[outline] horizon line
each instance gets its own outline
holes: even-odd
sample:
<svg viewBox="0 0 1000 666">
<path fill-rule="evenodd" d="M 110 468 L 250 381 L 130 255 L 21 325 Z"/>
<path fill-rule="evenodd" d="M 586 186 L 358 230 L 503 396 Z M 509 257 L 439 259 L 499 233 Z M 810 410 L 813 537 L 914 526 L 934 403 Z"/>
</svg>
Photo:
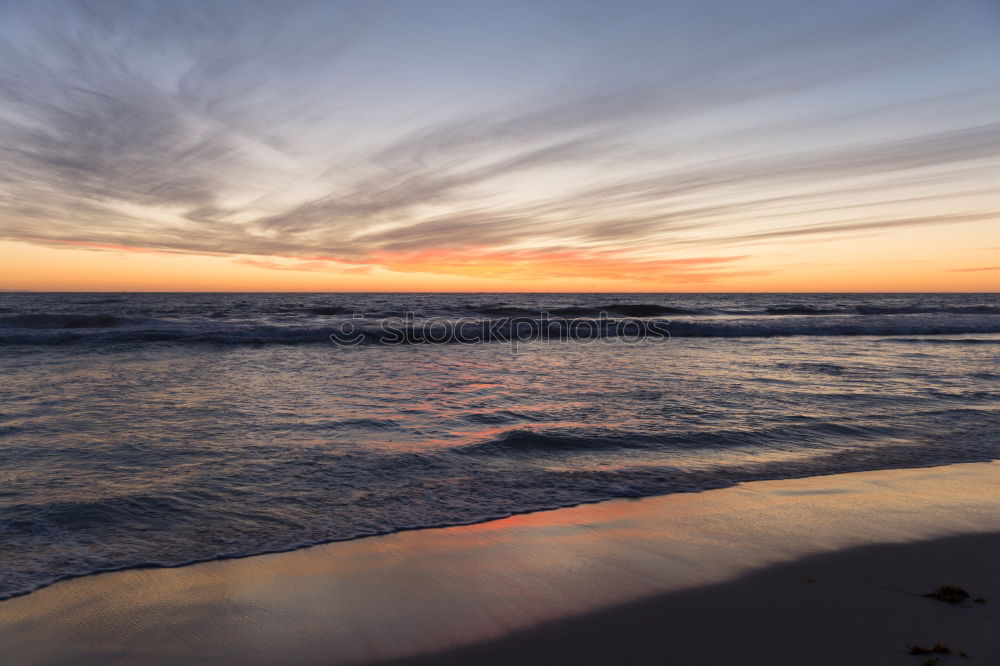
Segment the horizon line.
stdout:
<svg viewBox="0 0 1000 666">
<path fill-rule="evenodd" d="M 0 293 L 67 294 L 75 293 L 86 294 L 283 294 L 582 294 L 645 294 L 668 295 L 710 295 L 783 294 L 989 294 L 1000 295 L 1000 291 L 993 290 L 971 291 L 948 290 L 930 291 L 921 290 L 909 291 L 846 291 L 828 290 L 777 291 L 757 290 L 735 291 L 613 291 L 609 290 L 587 291 L 509 291 L 487 290 L 451 291 L 391 290 L 383 291 L 343 290 L 298 290 L 294 291 L 274 290 L 138 290 L 134 291 L 124 290 L 41 290 L 19 289 L 0 289 Z"/>
</svg>

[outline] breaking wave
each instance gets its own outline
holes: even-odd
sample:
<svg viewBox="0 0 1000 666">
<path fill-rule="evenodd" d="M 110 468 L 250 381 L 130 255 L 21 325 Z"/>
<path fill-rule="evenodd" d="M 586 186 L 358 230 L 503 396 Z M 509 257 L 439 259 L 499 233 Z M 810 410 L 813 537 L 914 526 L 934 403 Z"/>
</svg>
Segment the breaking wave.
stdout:
<svg viewBox="0 0 1000 666">
<path fill-rule="evenodd" d="M 622 340 L 719 337 L 844 336 L 920 336 L 1000 334 L 1000 315 L 974 315 L 870 316 L 695 318 L 608 317 L 600 318 L 532 317 L 525 316 L 455 320 L 433 319 L 407 321 L 396 318 L 372 321 L 366 319 L 332 318 L 326 326 L 299 322 L 287 324 L 264 324 L 215 314 L 196 320 L 180 321 L 173 319 L 126 319 L 103 314 L 86 316 L 61 314 L 18 315 L 0 318 L 0 344 L 45 345 L 139 343 L 211 344 L 234 345 L 305 344 L 382 345 L 509 342 L 612 339 Z"/>
</svg>

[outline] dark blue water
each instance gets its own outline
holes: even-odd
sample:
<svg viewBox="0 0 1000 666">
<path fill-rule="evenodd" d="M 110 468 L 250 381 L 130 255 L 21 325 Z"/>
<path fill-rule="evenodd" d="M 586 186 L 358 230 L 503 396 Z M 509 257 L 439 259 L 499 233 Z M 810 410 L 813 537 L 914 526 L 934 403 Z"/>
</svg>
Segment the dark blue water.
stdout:
<svg viewBox="0 0 1000 666">
<path fill-rule="evenodd" d="M 261 294 L 0 294 L 0 597 L 23 593 L 63 577 L 144 564 L 173 565 L 217 557 L 246 555 L 411 528 L 462 523 L 590 501 L 714 488 L 748 480 L 1000 458 L 1000 297 L 993 295 L 879 295 Z M 669 333 L 640 340 L 615 338 L 614 323 L 633 319 Z M 544 341 L 536 339 L 552 320 L 599 322 Z M 357 344 L 333 344 L 327 336 L 349 324 Z M 499 342 L 470 344 L 469 330 L 498 331 Z M 408 335 L 389 340 L 381 321 L 387 317 Z"/>
<path fill-rule="evenodd" d="M 477 323 L 513 320 L 513 325 L 539 319 L 542 312 L 557 320 L 590 319 L 600 320 L 637 318 L 653 321 L 669 321 L 671 335 L 689 337 L 729 337 L 805 335 L 907 335 L 983 333 L 1000 333 L 1000 296 L 989 294 L 778 294 L 719 295 L 595 294 L 57 294 L 9 294 L 0 294 L 0 343 L 36 345 L 161 342 L 238 344 L 321 343 L 346 325 L 360 335 L 361 344 L 384 344 L 392 341 L 380 323 L 387 319 L 399 328 L 425 323 L 433 338 L 447 338 L 449 328 L 469 334 Z"/>
</svg>

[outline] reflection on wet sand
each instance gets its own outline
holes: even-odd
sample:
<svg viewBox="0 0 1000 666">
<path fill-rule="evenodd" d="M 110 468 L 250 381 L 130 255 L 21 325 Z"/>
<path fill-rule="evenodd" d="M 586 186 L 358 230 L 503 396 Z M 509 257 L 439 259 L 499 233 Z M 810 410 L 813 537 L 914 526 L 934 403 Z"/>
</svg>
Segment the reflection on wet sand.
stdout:
<svg viewBox="0 0 1000 666">
<path fill-rule="evenodd" d="M 578 615 L 660 593 L 719 582 L 760 567 L 813 554 L 867 544 L 912 541 L 956 534 L 1000 531 L 999 463 L 978 463 L 926 469 L 881 471 L 793 480 L 755 482 L 728 489 L 604 503 L 517 516 L 489 523 L 410 532 L 315 547 L 298 551 L 168 569 L 129 570 L 67 581 L 0 604 L 0 637 L 16 663 L 57 663 L 62 655 L 72 654 L 74 663 L 105 663 L 119 658 L 146 663 L 348 663 L 417 654 L 493 638 L 555 618 Z"/>
</svg>

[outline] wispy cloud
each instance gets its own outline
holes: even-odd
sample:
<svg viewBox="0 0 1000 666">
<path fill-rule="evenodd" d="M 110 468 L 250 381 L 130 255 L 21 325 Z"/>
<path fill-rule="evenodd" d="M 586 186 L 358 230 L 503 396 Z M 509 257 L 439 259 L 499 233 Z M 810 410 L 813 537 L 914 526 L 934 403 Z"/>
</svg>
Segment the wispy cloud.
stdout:
<svg viewBox="0 0 1000 666">
<path fill-rule="evenodd" d="M 542 278 L 568 278 L 579 277 L 583 266 L 589 278 L 641 283 L 667 282 L 712 282 L 727 276 L 748 274 L 728 267 L 746 256 L 710 257 L 692 257 L 668 260 L 653 260 L 606 251 L 581 251 L 573 249 L 553 249 L 496 251 L 487 249 L 466 251 L 431 249 L 404 253 L 382 252 L 374 254 L 369 261 L 393 271 L 404 272 L 423 272 L 484 277 L 510 277 L 523 280 L 536 280 Z"/>
<path fill-rule="evenodd" d="M 895 228 L 929 226 L 990 221 L 1000 219 L 1000 213 L 988 213 L 984 214 L 946 215 L 897 219 L 871 220 L 831 224 L 821 224 L 733 236 L 715 240 L 732 242 L 769 240 L 814 235 L 834 235 L 850 232 L 891 229 Z"/>
<path fill-rule="evenodd" d="M 6 3 L 0 10 L 0 239 L 102 250 L 222 254 L 242 263 L 277 270 L 370 270 L 531 276 L 710 280 L 737 273 L 745 255 L 733 256 L 724 248 L 737 243 L 776 243 L 808 237 L 846 238 L 859 232 L 890 233 L 910 228 L 996 221 L 999 203 L 982 184 L 1000 179 L 1000 125 L 989 119 L 1000 107 L 1000 89 L 965 73 L 971 104 L 949 89 L 929 97 L 895 84 L 900 75 L 934 69 L 965 46 L 956 28 L 945 30 L 936 4 L 885 2 L 809 11 L 779 2 L 782 22 L 740 3 L 723 3 L 728 15 L 635 6 L 650 17 L 616 33 L 611 18 L 596 21 L 593 45 L 580 46 L 549 24 L 550 39 L 567 39 L 594 68 L 552 66 L 543 84 L 497 95 L 497 80 L 447 54 L 437 58 L 422 53 L 419 42 L 448 34 L 446 20 L 423 32 L 407 23 L 404 9 L 369 3 L 333 8 L 320 4 L 236 3 Z M 516 21 L 527 5 L 511 9 L 512 25 L 494 28 L 518 36 Z M 406 79 L 418 63 L 430 68 L 421 80 Z M 947 211 L 916 214 L 916 202 Z M 483 61 L 498 61 L 494 53 L 475 52 Z M 542 62 L 547 40 L 534 45 Z"/>
<path fill-rule="evenodd" d="M 975 272 L 992 271 L 996 271 L 1000 270 L 1000 266 L 992 266 L 988 267 L 983 267 L 965 268 L 951 269 L 951 272 Z"/>
</svg>

